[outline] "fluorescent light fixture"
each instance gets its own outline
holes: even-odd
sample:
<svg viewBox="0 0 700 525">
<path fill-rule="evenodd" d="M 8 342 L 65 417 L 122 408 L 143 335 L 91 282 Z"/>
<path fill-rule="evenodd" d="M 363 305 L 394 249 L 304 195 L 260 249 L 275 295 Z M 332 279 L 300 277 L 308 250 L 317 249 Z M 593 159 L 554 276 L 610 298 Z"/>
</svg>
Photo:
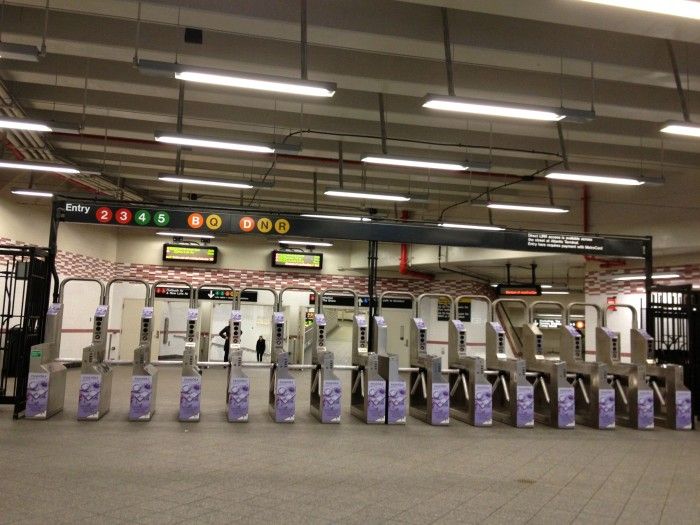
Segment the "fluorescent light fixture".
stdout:
<svg viewBox="0 0 700 525">
<path fill-rule="evenodd" d="M 170 133 L 159 131 L 155 131 L 155 139 L 157 142 L 182 146 L 198 147 L 236 151 L 255 153 L 269 154 L 277 151 L 296 152 L 300 150 L 298 146 L 283 144 L 271 144 L 255 143 L 236 141 L 230 141 L 214 138 L 191 136 L 175 133 Z"/>
<path fill-rule="evenodd" d="M 565 291 L 561 290 L 560 291 L 552 290 L 549 290 L 545 291 L 541 291 L 542 295 L 569 295 L 570 293 L 569 291 Z"/>
<path fill-rule="evenodd" d="M 614 281 L 630 281 L 645 280 L 647 276 L 641 275 L 621 275 L 613 278 Z M 658 273 L 656 274 L 652 274 L 652 279 L 656 280 L 680 278 L 680 275 L 676 273 Z"/>
<path fill-rule="evenodd" d="M 503 231 L 506 229 L 498 226 L 488 225 L 474 225 L 468 224 L 446 223 L 440 223 L 439 227 L 458 229 L 478 230 L 491 231 Z"/>
<path fill-rule="evenodd" d="M 200 185 L 209 186 L 242 189 L 249 189 L 254 188 L 254 185 L 248 183 L 227 181 L 207 179 L 202 179 L 186 177 L 165 175 L 160 175 L 157 180 L 168 182 L 184 184 Z"/>
<path fill-rule="evenodd" d="M 399 195 L 377 193 L 365 191 L 352 191 L 341 189 L 327 189 L 324 193 L 325 195 L 335 197 L 341 197 L 362 199 L 387 201 L 402 202 L 410 201 L 410 197 L 407 197 Z"/>
<path fill-rule="evenodd" d="M 700 20 L 700 5 L 697 1 L 685 0 L 581 0 L 586 2 L 591 3 L 615 7 L 625 8 L 652 13 L 675 16 Z"/>
<path fill-rule="evenodd" d="M 493 288 L 496 288 L 500 285 L 497 283 L 493 283 L 489 285 Z"/>
<path fill-rule="evenodd" d="M 641 181 L 633 178 L 623 177 L 602 176 L 569 172 L 551 172 L 544 176 L 548 179 L 566 181 L 588 183 L 594 183 L 629 186 L 639 186 L 645 184 L 645 181 Z"/>
<path fill-rule="evenodd" d="M 578 122 L 591 121 L 596 115 L 591 111 L 548 108 L 474 99 L 428 94 L 423 100 L 422 106 L 425 108 L 453 112 L 494 117 L 520 119 L 549 122 L 556 122 L 564 120 Z"/>
<path fill-rule="evenodd" d="M 0 43 L 0 59 L 7 59 L 29 61 L 34 62 L 38 62 L 39 58 L 39 51 L 36 46 L 10 43 Z"/>
<path fill-rule="evenodd" d="M 370 222 L 373 220 L 367 217 L 353 216 L 327 215 L 325 214 L 301 214 L 301 217 L 313 218 L 335 220 L 339 220 L 359 222 Z"/>
<path fill-rule="evenodd" d="M 503 203 L 487 202 L 487 208 L 511 211 L 539 212 L 544 213 L 567 213 L 571 210 L 567 208 L 552 206 L 542 206 L 522 204 L 511 204 Z"/>
<path fill-rule="evenodd" d="M 55 195 L 51 192 L 28 189 L 15 189 L 10 192 L 15 195 L 34 197 L 47 198 L 51 198 Z"/>
<path fill-rule="evenodd" d="M 553 286 L 549 284 L 541 284 L 540 287 L 542 289 L 549 289 L 553 288 Z"/>
<path fill-rule="evenodd" d="M 683 122 L 670 121 L 664 124 L 660 131 L 664 133 L 684 136 L 700 138 L 700 125 Z"/>
<path fill-rule="evenodd" d="M 328 242 L 312 241 L 288 240 L 279 240 L 279 244 L 290 245 L 312 246 L 325 247 L 330 247 L 334 245 Z"/>
<path fill-rule="evenodd" d="M 54 164 L 45 164 L 26 162 L 12 161 L 2 160 L 0 163 L 0 168 L 13 169 L 29 170 L 33 171 L 52 172 L 68 174 L 77 174 L 81 172 L 77 169 L 66 165 Z"/>
<path fill-rule="evenodd" d="M 210 239 L 214 239 L 215 237 L 214 235 L 208 234 L 184 233 L 168 231 L 159 231 L 155 234 L 159 236 L 176 237 L 189 238 Z"/>
<path fill-rule="evenodd" d="M 46 124 L 41 122 L 22 119 L 0 118 L 0 128 L 4 129 L 21 130 L 40 132 L 50 132 L 54 130 Z"/>
<path fill-rule="evenodd" d="M 463 163 L 424 159 L 418 159 L 412 158 L 384 155 L 364 154 L 361 159 L 363 163 L 405 167 L 451 171 L 466 171 L 469 167 Z"/>
<path fill-rule="evenodd" d="M 331 82 L 321 82 L 266 75 L 260 75 L 222 70 L 200 68 L 179 64 L 166 63 L 146 60 L 139 60 L 138 65 L 139 70 L 145 73 L 170 77 L 186 81 L 228 87 L 303 96 L 326 98 L 333 97 L 338 86 Z"/>
</svg>

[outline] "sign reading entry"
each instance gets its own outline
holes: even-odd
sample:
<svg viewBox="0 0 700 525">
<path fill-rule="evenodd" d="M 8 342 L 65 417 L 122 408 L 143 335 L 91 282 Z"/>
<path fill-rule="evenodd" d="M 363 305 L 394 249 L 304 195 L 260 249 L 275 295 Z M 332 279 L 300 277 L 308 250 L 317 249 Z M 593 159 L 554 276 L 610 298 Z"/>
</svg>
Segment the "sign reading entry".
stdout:
<svg viewBox="0 0 700 525">
<path fill-rule="evenodd" d="M 548 253 L 570 253 L 601 256 L 645 258 L 652 241 L 649 237 L 597 236 L 576 233 L 509 230 L 500 231 L 456 230 L 429 224 L 404 223 L 387 219 L 375 219 L 365 222 L 350 222 L 341 220 L 323 219 L 268 212 L 258 214 L 213 208 L 190 209 L 176 206 L 167 208 L 139 203 L 101 202 L 86 200 L 56 201 L 58 220 L 69 222 L 160 228 L 170 231 L 209 234 L 240 234 L 282 236 L 289 234 L 300 237 L 317 238 L 363 240 L 384 242 L 474 247 Z"/>
</svg>

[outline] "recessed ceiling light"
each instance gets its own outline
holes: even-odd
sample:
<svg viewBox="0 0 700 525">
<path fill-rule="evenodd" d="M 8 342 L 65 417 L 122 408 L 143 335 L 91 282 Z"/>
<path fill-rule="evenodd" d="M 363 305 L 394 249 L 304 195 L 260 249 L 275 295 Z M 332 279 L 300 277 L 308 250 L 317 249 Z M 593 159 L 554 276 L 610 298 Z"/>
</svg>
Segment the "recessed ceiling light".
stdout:
<svg viewBox="0 0 700 525">
<path fill-rule="evenodd" d="M 645 184 L 645 182 L 632 178 L 625 177 L 603 176 L 587 174 L 566 172 L 551 172 L 544 176 L 548 179 L 574 182 L 607 184 L 612 185 L 635 186 L 639 186 Z"/>
<path fill-rule="evenodd" d="M 422 106 L 426 108 L 459 113 L 479 115 L 490 117 L 508 118 L 552 122 L 556 122 L 564 120 L 571 121 L 586 121 L 591 120 L 596 116 L 592 111 L 574 110 L 561 108 L 557 109 L 474 99 L 429 94 L 424 98 Z"/>
<path fill-rule="evenodd" d="M 341 189 L 328 189 L 323 193 L 328 196 L 360 199 L 385 201 L 404 202 L 411 201 L 410 197 L 407 197 L 399 195 L 379 193 L 364 191 L 352 191 Z"/>
</svg>

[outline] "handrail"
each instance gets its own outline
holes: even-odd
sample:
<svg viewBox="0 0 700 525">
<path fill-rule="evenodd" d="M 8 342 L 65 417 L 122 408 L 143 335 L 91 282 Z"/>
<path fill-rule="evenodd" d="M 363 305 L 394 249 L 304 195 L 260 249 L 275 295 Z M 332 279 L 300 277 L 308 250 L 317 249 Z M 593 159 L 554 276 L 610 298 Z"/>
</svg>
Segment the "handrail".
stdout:
<svg viewBox="0 0 700 525">
<path fill-rule="evenodd" d="M 416 297 L 413 293 L 409 292 L 399 291 L 384 291 L 379 295 L 378 302 L 376 312 L 377 315 L 381 314 L 383 298 L 389 295 L 399 297 L 408 297 L 412 299 L 414 306 L 416 303 Z M 370 302 L 372 299 L 370 297 Z"/>
<path fill-rule="evenodd" d="M 490 318 L 493 322 L 492 300 L 488 297 L 483 295 L 460 295 L 455 298 L 454 303 L 455 312 L 454 313 L 454 318 L 457 319 L 458 315 L 459 303 L 461 299 L 472 299 L 480 300 L 487 304 L 487 318 Z"/>
<path fill-rule="evenodd" d="M 244 292 L 251 291 L 264 291 L 272 293 L 273 297 L 273 309 L 277 309 L 278 305 L 278 293 L 275 289 L 268 287 L 247 287 L 239 291 L 238 297 L 235 305 L 237 310 L 240 310 L 241 306 L 241 299 Z"/>
<path fill-rule="evenodd" d="M 316 313 L 320 312 L 319 311 L 319 295 L 318 291 L 313 288 L 309 287 L 302 287 L 290 286 L 281 289 L 278 298 L 278 303 L 277 307 L 278 311 L 281 311 L 282 307 L 283 296 L 286 291 L 308 291 L 314 293 L 314 304 Z"/>
<path fill-rule="evenodd" d="M 104 304 L 105 296 L 105 286 L 103 282 L 95 278 L 71 277 L 61 280 L 59 287 L 59 302 L 62 303 L 63 299 L 65 286 L 70 282 L 93 282 L 97 283 L 100 287 L 100 304 Z"/>
<path fill-rule="evenodd" d="M 545 300 L 532 302 L 529 307 L 529 322 L 534 324 L 535 320 L 535 311 L 537 306 L 544 305 L 548 305 L 555 306 L 559 308 L 562 315 L 562 325 L 568 324 L 568 319 L 564 323 L 566 316 L 566 309 L 563 303 L 557 301 Z"/>
<path fill-rule="evenodd" d="M 525 315 L 527 320 L 529 312 L 529 306 L 525 300 L 518 298 L 499 298 L 492 302 L 492 315 L 496 317 L 496 310 L 499 305 L 503 305 L 507 303 L 515 304 L 519 304 L 523 306 Z M 505 307 L 501 308 L 506 317 L 513 335 L 516 337 L 520 349 L 523 345 L 522 340 L 511 320 Z M 505 331 L 515 354 L 515 347 L 508 331 Z"/>
<path fill-rule="evenodd" d="M 604 321 L 607 325 L 607 311 L 612 308 L 624 308 L 630 310 L 632 314 L 632 328 L 640 328 L 639 322 L 639 318 L 637 310 L 633 305 L 625 304 L 616 304 L 612 305 L 607 305 L 607 306 L 604 312 Z"/>
<path fill-rule="evenodd" d="M 424 293 L 419 295 L 416 300 L 414 304 L 415 311 L 416 317 L 420 317 L 419 314 L 420 308 L 420 304 L 423 299 L 430 298 L 445 298 L 449 299 L 450 303 L 450 316 L 452 317 L 454 309 L 454 301 L 453 297 L 445 293 L 439 293 L 435 292 L 433 293 Z"/>
<path fill-rule="evenodd" d="M 105 299 L 108 303 L 110 296 L 110 292 L 112 285 L 118 283 L 122 283 L 141 284 L 145 286 L 146 290 L 145 299 L 144 297 L 145 306 L 149 306 L 150 292 L 150 287 L 148 283 L 144 280 L 140 279 L 124 278 L 115 278 L 108 281 L 106 288 L 105 295 Z"/>
<path fill-rule="evenodd" d="M 572 302 L 567 306 L 566 313 L 566 324 L 568 324 L 570 320 L 571 313 L 574 307 L 591 307 L 595 309 L 597 313 L 597 320 L 599 328 L 605 326 L 605 316 L 600 306 L 594 303 L 578 302 Z"/>
<path fill-rule="evenodd" d="M 322 314 L 323 304 L 323 296 L 330 292 L 349 294 L 353 295 L 354 301 L 354 314 L 357 315 L 359 311 L 358 298 L 359 298 L 358 293 L 354 290 L 350 289 L 338 288 L 330 288 L 325 290 L 321 290 L 319 303 L 318 308 L 318 312 Z"/>
</svg>

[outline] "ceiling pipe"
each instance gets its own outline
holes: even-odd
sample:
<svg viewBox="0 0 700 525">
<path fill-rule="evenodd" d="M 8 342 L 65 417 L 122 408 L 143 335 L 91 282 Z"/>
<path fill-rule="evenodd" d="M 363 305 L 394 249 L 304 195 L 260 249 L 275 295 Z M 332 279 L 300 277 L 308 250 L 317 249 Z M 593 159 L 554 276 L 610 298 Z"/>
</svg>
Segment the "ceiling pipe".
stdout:
<svg viewBox="0 0 700 525">
<path fill-rule="evenodd" d="M 402 243 L 400 248 L 399 271 L 401 275 L 430 281 L 434 280 L 435 276 L 431 274 L 411 270 L 408 261 L 408 246 L 406 243 Z M 401 210 L 401 219 L 404 223 L 408 218 L 408 210 Z"/>
</svg>

